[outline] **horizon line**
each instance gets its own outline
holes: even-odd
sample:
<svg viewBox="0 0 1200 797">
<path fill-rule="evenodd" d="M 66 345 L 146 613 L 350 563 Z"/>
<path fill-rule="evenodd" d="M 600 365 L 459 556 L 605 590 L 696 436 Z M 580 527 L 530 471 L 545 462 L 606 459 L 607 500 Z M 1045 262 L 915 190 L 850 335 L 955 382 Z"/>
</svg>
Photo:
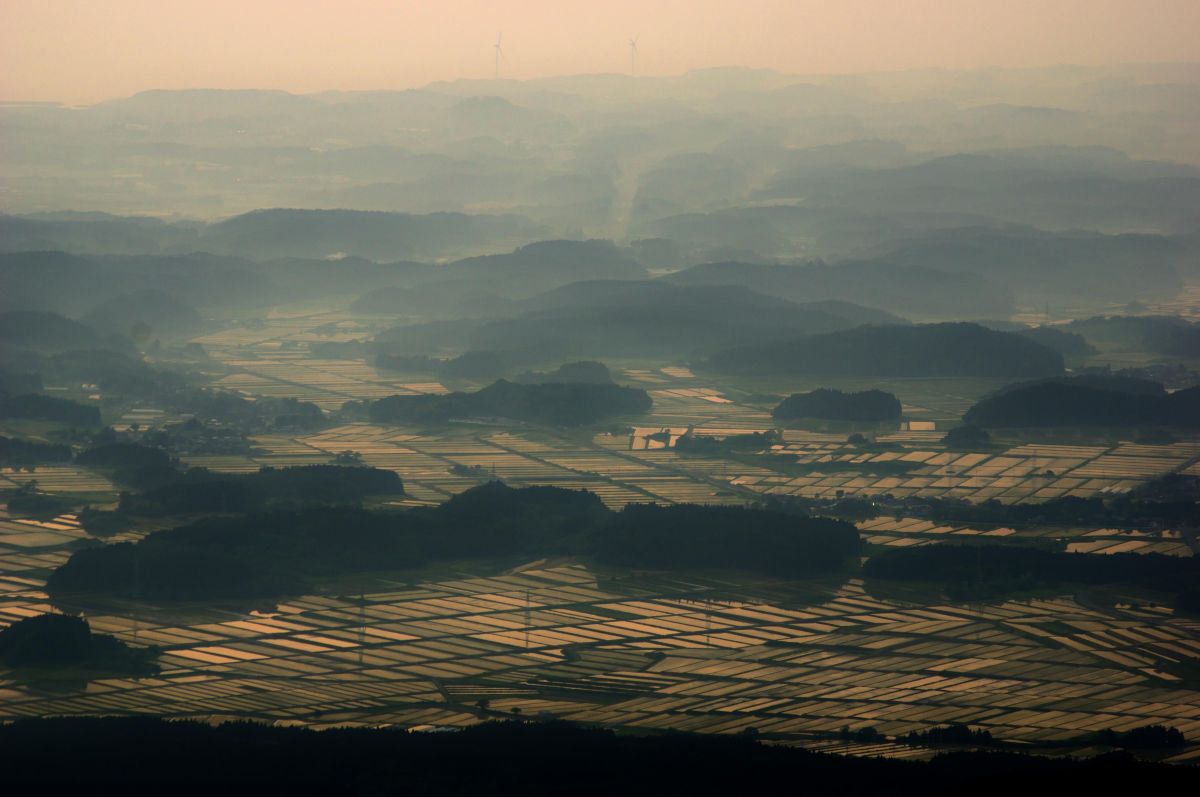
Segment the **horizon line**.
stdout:
<svg viewBox="0 0 1200 797">
<path fill-rule="evenodd" d="M 1095 63 L 1059 62 L 1030 66 L 1012 66 L 990 65 L 967 67 L 946 67 L 932 66 L 901 69 L 836 72 L 788 72 L 769 67 L 758 67 L 730 64 L 694 68 L 683 72 L 656 74 L 633 74 L 621 71 L 568 73 L 525 78 L 461 77 L 434 80 L 420 85 L 403 88 L 372 88 L 348 89 L 332 88 L 303 92 L 274 87 L 222 87 L 213 85 L 180 87 L 149 87 L 87 103 L 73 103 L 63 100 L 42 100 L 11 98 L 0 98 L 0 106 L 40 106 L 75 109 L 82 109 L 153 93 L 211 92 L 216 93 L 275 93 L 298 97 L 314 97 L 326 94 L 393 94 L 428 91 L 435 86 L 471 83 L 503 85 L 524 84 L 584 78 L 612 78 L 644 82 L 676 80 L 707 72 L 735 71 L 772 74 L 782 77 L 826 80 L 835 78 L 928 73 L 1019 72 L 1043 71 L 1057 69 L 1083 69 L 1173 67 L 1200 67 L 1200 60 L 1124 61 Z"/>
</svg>

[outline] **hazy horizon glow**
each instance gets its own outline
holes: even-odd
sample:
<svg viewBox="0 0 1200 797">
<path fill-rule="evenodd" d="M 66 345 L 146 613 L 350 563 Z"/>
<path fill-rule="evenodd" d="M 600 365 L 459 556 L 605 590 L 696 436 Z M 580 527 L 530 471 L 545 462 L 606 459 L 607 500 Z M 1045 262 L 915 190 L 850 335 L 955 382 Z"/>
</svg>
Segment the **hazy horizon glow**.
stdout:
<svg viewBox="0 0 1200 797">
<path fill-rule="evenodd" d="M 639 73 L 660 76 L 713 66 L 741 66 L 797 73 L 849 73 L 931 68 L 1028 67 L 1045 65 L 1199 61 L 1200 3 L 1190 0 L 922 0 L 814 2 L 810 0 L 686 0 L 581 2 L 574 0 L 395 2 L 382 1 L 208 0 L 3 0 L 0 4 L 0 100 L 89 103 L 151 89 L 214 88 L 275 88 L 301 93 L 329 90 L 406 89 L 436 81 L 493 77 L 493 43 L 503 33 L 502 77 L 525 79 L 565 74 L 629 72 L 629 38 L 639 35 Z"/>
</svg>

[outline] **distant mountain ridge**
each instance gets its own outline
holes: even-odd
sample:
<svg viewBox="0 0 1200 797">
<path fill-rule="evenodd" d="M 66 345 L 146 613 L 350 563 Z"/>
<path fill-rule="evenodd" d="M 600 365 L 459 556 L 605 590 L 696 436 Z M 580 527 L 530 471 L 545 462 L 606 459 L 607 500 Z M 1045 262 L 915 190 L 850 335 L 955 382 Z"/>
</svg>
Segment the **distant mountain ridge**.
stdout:
<svg viewBox="0 0 1200 797">
<path fill-rule="evenodd" d="M 662 279 L 681 285 L 741 285 L 766 295 L 798 301 L 850 301 L 908 316 L 937 317 L 960 317 L 965 308 L 973 316 L 1006 315 L 1013 307 L 1011 293 L 986 279 L 974 274 L 945 272 L 918 266 L 863 261 L 833 265 L 767 265 L 733 262 L 701 264 L 669 275 Z"/>
<path fill-rule="evenodd" d="M 268 208 L 256 210 L 211 223 L 169 222 L 147 217 L 102 216 L 97 218 L 62 215 L 55 217 L 0 215 L 0 252 L 63 250 L 83 254 L 183 254 L 202 252 L 261 260 L 283 258 L 325 258 L 329 256 L 359 256 L 381 262 L 409 259 L 434 259 L 518 246 L 547 237 L 548 229 L 517 214 L 496 215 L 443 212 L 420 214 L 365 210 Z"/>
</svg>

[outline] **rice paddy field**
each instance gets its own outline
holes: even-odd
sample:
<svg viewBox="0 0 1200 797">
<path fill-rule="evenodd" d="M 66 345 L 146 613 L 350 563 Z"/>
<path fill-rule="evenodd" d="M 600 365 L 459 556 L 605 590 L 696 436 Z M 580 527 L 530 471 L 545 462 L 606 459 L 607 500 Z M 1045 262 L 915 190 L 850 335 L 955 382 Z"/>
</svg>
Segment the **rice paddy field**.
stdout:
<svg viewBox="0 0 1200 797">
<path fill-rule="evenodd" d="M 1182 686 L 1180 672 L 1200 654 L 1200 624 L 1151 606 L 1094 609 L 1069 597 L 966 605 L 909 603 L 875 596 L 861 581 L 795 584 L 703 574 L 666 575 L 596 572 L 575 564 L 537 563 L 492 576 L 450 575 L 414 583 L 375 579 L 355 594 L 320 594 L 285 601 L 267 611 L 119 604 L 89 613 L 91 626 L 130 643 L 160 645 L 162 672 L 152 679 L 108 678 L 77 686 L 26 683 L 9 676 L 0 682 L 0 719 L 67 714 L 144 714 L 326 725 L 394 725 L 420 729 L 460 727 L 498 716 L 551 716 L 618 728 L 733 733 L 751 728 L 786 742 L 827 748 L 840 729 L 871 727 L 888 737 L 955 721 L 989 729 L 998 738 L 1044 747 L 1102 729 L 1125 730 L 1154 722 L 1176 726 L 1192 739 L 1200 732 L 1200 693 Z M 47 553 L 6 555 L 0 617 L 6 623 L 50 609 L 39 583 L 61 557 Z M 890 742 L 849 746 L 848 753 L 906 756 L 923 752 Z M 1200 745 L 1173 753 L 1172 760 L 1194 760 Z"/>
<path fill-rule="evenodd" d="M 115 494 L 115 487 L 109 479 L 89 469 L 71 464 L 38 466 L 35 471 L 0 470 L 0 489 L 15 489 L 34 480 L 40 490 L 51 493 L 84 493 Z"/>
<path fill-rule="evenodd" d="M 358 422 L 299 437 L 262 436 L 253 440 L 261 455 L 187 458 L 188 464 L 233 472 L 272 466 L 325 462 L 340 451 L 360 452 L 366 464 L 398 471 L 417 500 L 441 500 L 486 478 L 497 477 L 514 484 L 543 484 L 596 490 L 612 505 L 645 500 L 735 502 L 762 495 L 832 498 L 848 496 L 949 497 L 978 501 L 995 499 L 1005 503 L 1033 503 L 1066 496 L 1088 497 L 1120 495 L 1153 478 L 1195 468 L 1200 458 L 1200 439 L 1153 447 L 1121 441 L 1111 446 L 1026 444 L 989 452 L 954 452 L 945 450 L 937 437 L 921 432 L 901 433 L 896 450 L 871 451 L 845 444 L 845 436 L 787 430 L 783 442 L 762 453 L 769 457 L 754 464 L 739 460 L 681 455 L 672 448 L 675 440 L 690 428 L 699 436 L 723 436 L 771 429 L 768 417 L 744 406 L 716 418 L 681 408 L 671 417 L 655 391 L 655 416 L 644 419 L 630 433 L 603 433 L 587 437 L 528 427 L 499 428 L 468 424 L 436 431 Z M 479 469 L 477 477 L 453 475 L 454 466 Z M 765 467 L 771 455 L 779 455 L 780 468 Z"/>
<path fill-rule="evenodd" d="M 862 755 L 919 756 L 930 752 L 888 741 L 842 742 L 837 732 L 871 727 L 890 737 L 955 722 L 988 729 L 996 738 L 1061 753 L 1086 753 L 1068 741 L 1092 731 L 1164 724 L 1200 741 L 1200 692 L 1194 689 L 1200 654 L 1200 623 L 1134 596 L 1101 605 L 1075 594 L 967 605 L 901 596 L 854 578 L 794 584 L 742 574 L 601 572 L 575 562 L 537 562 L 497 574 L 478 564 L 418 574 L 377 575 L 259 609 L 118 602 L 85 610 L 93 630 L 162 649 L 160 676 L 37 684 L 0 671 L 0 720 L 64 714 L 144 714 L 312 725 L 390 725 L 420 729 L 461 727 L 499 716 L 551 716 L 617 728 L 733 734 L 751 729 L 781 742 Z M 1118 495 L 1164 473 L 1200 473 L 1200 438 L 1152 446 L 1123 441 L 1014 441 L 985 452 L 948 451 L 940 443 L 944 427 L 997 383 L 981 380 L 902 380 L 726 384 L 697 374 L 683 363 L 613 363 L 617 381 L 645 388 L 655 401 L 650 414 L 593 434 L 523 425 L 458 424 L 436 430 L 352 422 L 313 434 L 257 436 L 252 455 L 187 457 L 187 464 L 228 472 L 328 462 L 338 452 L 357 451 L 365 464 L 400 473 L 407 492 L 400 504 L 437 503 L 486 479 L 591 490 L 613 509 L 631 502 L 743 503 L 760 497 L 925 496 L 1026 503 L 1061 497 Z M 312 357 L 311 343 L 362 338 L 360 322 L 336 308 L 296 307 L 197 339 L 224 368 L 217 385 L 250 395 L 295 398 L 335 410 L 347 401 L 472 387 L 441 384 L 433 374 L 383 372 L 362 361 Z M 903 400 L 905 418 L 922 422 L 878 435 L 886 450 L 848 446 L 845 433 L 791 429 L 754 459 L 683 456 L 672 446 L 681 434 L 718 437 L 771 430 L 770 405 L 753 394 L 782 395 L 821 386 L 890 389 Z M 1131 552 L 1192 556 L 1191 542 L 1180 530 L 972 528 L 882 515 L 859 526 L 871 546 L 901 547 L 972 536 L 1054 538 L 1070 550 L 1096 555 Z M 42 521 L 4 515 L 0 517 L 0 626 L 50 610 L 44 581 L 86 535 L 73 514 Z M 72 465 L 0 474 L 0 487 L 16 488 L 33 477 L 46 492 L 115 498 L 115 486 L 99 474 Z M 173 420 L 154 408 L 137 408 L 121 422 L 152 428 Z M 1192 742 L 1169 760 L 1200 761 L 1200 744 Z"/>
<path fill-rule="evenodd" d="M 1001 452 L 977 453 L 949 452 L 928 441 L 909 441 L 902 450 L 867 454 L 838 442 L 797 436 L 776 450 L 795 455 L 799 464 L 826 465 L 836 463 L 865 466 L 882 463 L 909 463 L 902 474 L 879 477 L 853 472 L 827 474 L 815 468 L 811 474 L 792 477 L 779 475 L 739 478 L 737 483 L 760 492 L 825 498 L 846 495 L 874 495 L 948 497 L 977 501 L 994 499 L 1006 503 L 1030 503 L 1068 496 L 1089 497 L 1122 494 L 1150 479 L 1192 467 L 1200 453 L 1200 440 L 1148 447 L 1124 442 L 1112 446 L 1023 444 Z"/>
<path fill-rule="evenodd" d="M 476 425 L 436 431 L 355 423 L 308 437 L 258 439 L 263 455 L 248 457 L 193 457 L 188 463 L 228 471 L 255 469 L 259 466 L 321 462 L 341 450 L 359 451 L 368 464 L 397 470 L 410 486 L 413 501 L 438 501 L 478 482 L 479 478 L 451 474 L 456 464 L 518 484 L 546 484 L 593 489 L 612 506 L 643 500 L 737 502 L 767 494 L 822 498 L 859 495 L 924 496 L 1025 503 L 1067 496 L 1091 497 L 1124 493 L 1150 478 L 1195 467 L 1200 460 L 1200 437 L 1166 446 L 1141 446 L 1117 440 L 1074 444 L 1016 442 L 1007 450 L 974 453 L 946 452 L 940 444 L 945 425 L 955 423 L 975 400 L 1004 382 L 984 379 L 780 380 L 749 379 L 730 384 L 694 373 L 686 364 L 612 363 L 617 381 L 646 389 L 655 403 L 649 415 L 634 419 L 630 434 L 604 434 L 588 439 L 530 427 L 488 428 Z M 313 342 L 361 337 L 366 328 L 336 306 L 301 305 L 277 308 L 266 319 L 197 338 L 228 372 L 215 384 L 247 394 L 307 400 L 334 410 L 347 401 L 475 388 L 480 384 L 442 385 L 433 374 L 384 372 L 361 360 L 321 360 L 308 353 Z M 845 445 L 846 433 L 787 430 L 784 443 L 768 451 L 797 465 L 778 469 L 740 462 L 678 456 L 671 447 L 689 428 L 698 436 L 726 436 L 774 429 L 768 403 L 743 401 L 752 394 L 781 396 L 822 386 L 853 390 L 879 387 L 899 396 L 909 428 L 881 432 L 876 439 L 901 449 L 871 453 Z M 897 462 L 886 475 L 871 475 L 872 466 Z"/>
</svg>

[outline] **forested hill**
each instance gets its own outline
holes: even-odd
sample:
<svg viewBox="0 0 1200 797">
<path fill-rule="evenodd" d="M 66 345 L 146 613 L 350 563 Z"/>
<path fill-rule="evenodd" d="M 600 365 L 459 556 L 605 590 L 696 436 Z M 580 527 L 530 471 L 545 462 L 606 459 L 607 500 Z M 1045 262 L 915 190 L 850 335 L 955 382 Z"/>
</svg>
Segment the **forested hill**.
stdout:
<svg viewBox="0 0 1200 797">
<path fill-rule="evenodd" d="M 893 394 L 878 390 L 871 390 L 856 392 L 845 392 L 833 389 L 819 389 L 806 393 L 791 394 L 772 410 L 772 417 L 779 421 L 808 418 L 843 421 L 872 422 L 900 419 L 902 404 Z"/>
<path fill-rule="evenodd" d="M 590 557 L 615 566 L 657 569 L 711 568 L 752 570 L 787 579 L 834 571 L 859 549 L 859 535 L 853 524 L 825 518 L 810 518 L 766 510 L 700 505 L 629 505 L 617 513 L 607 509 L 594 493 L 550 487 L 510 488 L 496 481 L 470 489 L 435 507 L 398 511 L 370 511 L 354 507 L 321 507 L 210 517 L 181 527 L 152 533 L 139 541 L 79 550 L 50 576 L 47 590 L 56 597 L 103 596 L 139 596 L 165 600 L 242 599 L 302 593 L 312 589 L 312 580 L 353 573 L 414 568 L 439 560 L 562 555 Z"/>
<path fill-rule="evenodd" d="M 910 326 L 869 326 L 775 343 L 737 347 L 714 354 L 707 362 L 708 367 L 719 372 L 741 374 L 800 374 L 896 377 L 911 376 L 1000 377 L 1042 377 L 1060 374 L 1064 367 L 1061 354 L 1018 334 L 992 330 L 973 323 L 942 323 Z"/>
<path fill-rule="evenodd" d="M 1076 382 L 1046 381 L 1012 389 L 986 397 L 969 409 L 964 418 L 968 424 L 990 427 L 1106 426 L 1111 427 L 1149 425 L 1193 428 L 1200 427 L 1200 387 L 1193 387 L 1170 394 L 1119 390 Z"/>
<path fill-rule="evenodd" d="M 484 418 L 500 418 L 558 426 L 577 426 L 591 424 L 609 417 L 642 414 L 650 409 L 652 401 L 644 390 L 611 384 L 569 383 L 517 384 L 502 379 L 476 392 L 456 392 L 445 395 L 395 395 L 369 404 L 368 415 L 373 422 L 390 423 L 440 424 L 455 419 Z"/>
</svg>

